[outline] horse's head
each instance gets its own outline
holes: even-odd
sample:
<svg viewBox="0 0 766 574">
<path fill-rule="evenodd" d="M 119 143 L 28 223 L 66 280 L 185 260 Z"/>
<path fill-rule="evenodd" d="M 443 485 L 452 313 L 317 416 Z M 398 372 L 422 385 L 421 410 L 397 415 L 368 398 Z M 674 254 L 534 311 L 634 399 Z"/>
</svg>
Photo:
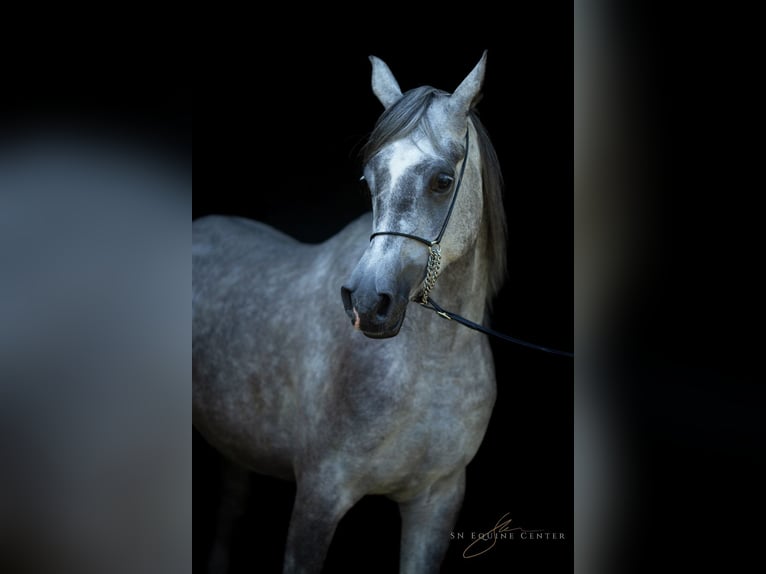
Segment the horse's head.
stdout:
<svg viewBox="0 0 766 574">
<path fill-rule="evenodd" d="M 382 60 L 372 56 L 372 90 L 385 108 L 365 148 L 363 178 L 371 191 L 373 214 L 373 238 L 342 291 L 344 307 L 354 326 L 371 338 L 395 337 L 401 328 L 408 302 L 423 295 L 430 244 L 440 250 L 442 274 L 455 261 L 474 247 L 479 233 L 483 209 L 481 157 L 474 124 L 469 118 L 471 107 L 479 94 L 485 71 L 486 53 L 452 95 L 430 87 L 417 88 L 403 94 L 391 71 Z"/>
</svg>

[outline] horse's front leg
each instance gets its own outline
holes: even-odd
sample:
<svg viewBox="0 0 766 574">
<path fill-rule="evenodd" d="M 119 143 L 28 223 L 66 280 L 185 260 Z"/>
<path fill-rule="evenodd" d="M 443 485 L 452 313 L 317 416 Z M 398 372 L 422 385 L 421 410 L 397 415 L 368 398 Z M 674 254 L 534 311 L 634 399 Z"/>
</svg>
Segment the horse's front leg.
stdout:
<svg viewBox="0 0 766 574">
<path fill-rule="evenodd" d="M 297 480 L 297 491 L 289 528 L 283 572 L 287 574 L 319 574 L 338 523 L 345 514 L 359 498 L 350 489 L 326 476 L 307 474 Z"/>
<path fill-rule="evenodd" d="M 398 502 L 402 521 L 400 567 L 400 574 L 423 574 L 438 573 L 449 544 L 449 534 L 455 523 L 462 504 L 465 487 L 465 470 L 462 469 L 456 473 L 435 483 L 412 500 Z"/>
</svg>

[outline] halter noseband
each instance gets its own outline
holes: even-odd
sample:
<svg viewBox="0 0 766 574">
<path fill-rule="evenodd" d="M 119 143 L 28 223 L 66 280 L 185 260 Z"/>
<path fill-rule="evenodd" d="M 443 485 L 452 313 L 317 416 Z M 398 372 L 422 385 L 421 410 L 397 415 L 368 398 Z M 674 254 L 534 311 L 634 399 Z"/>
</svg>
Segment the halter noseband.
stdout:
<svg viewBox="0 0 766 574">
<path fill-rule="evenodd" d="M 429 293 L 434 287 L 440 271 L 441 261 L 440 243 L 443 237 L 452 214 L 461 184 L 468 158 L 469 144 L 469 132 L 466 130 L 465 143 L 465 153 L 459 175 L 446 217 L 437 236 L 434 240 L 429 240 L 416 235 L 395 231 L 388 231 L 374 232 L 370 237 L 371 242 L 376 236 L 387 235 L 400 236 L 420 242 L 427 246 L 429 255 L 426 267 L 426 275 L 420 304 L 427 305 L 429 301 Z"/>
</svg>

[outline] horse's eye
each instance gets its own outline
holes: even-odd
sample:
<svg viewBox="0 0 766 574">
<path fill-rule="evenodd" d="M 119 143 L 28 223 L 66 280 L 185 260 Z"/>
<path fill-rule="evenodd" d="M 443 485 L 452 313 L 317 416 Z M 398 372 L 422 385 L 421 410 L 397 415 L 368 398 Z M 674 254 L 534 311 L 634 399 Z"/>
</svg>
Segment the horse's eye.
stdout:
<svg viewBox="0 0 766 574">
<path fill-rule="evenodd" d="M 439 173 L 434 179 L 432 185 L 432 191 L 439 193 L 445 193 L 451 189 L 454 178 L 446 173 Z"/>
</svg>

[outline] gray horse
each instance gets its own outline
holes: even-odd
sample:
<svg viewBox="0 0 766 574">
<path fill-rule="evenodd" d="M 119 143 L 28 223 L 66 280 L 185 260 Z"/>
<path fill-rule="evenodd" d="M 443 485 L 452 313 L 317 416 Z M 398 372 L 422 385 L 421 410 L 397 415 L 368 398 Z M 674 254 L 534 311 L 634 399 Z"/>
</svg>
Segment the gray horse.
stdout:
<svg viewBox="0 0 766 574">
<path fill-rule="evenodd" d="M 494 150 L 472 107 L 478 97 L 485 72 L 486 53 L 452 95 L 427 86 L 403 93 L 386 63 L 372 56 L 372 90 L 385 108 L 364 150 L 364 178 L 372 192 L 372 210 L 320 245 L 303 244 L 261 223 L 232 217 L 209 216 L 193 223 L 193 422 L 202 435 L 224 455 L 250 471 L 297 481 L 297 492 L 288 533 L 283 572 L 319 573 L 338 521 L 365 494 L 385 495 L 398 503 L 402 519 L 400 572 L 415 574 L 438 572 L 464 495 L 466 465 L 472 460 L 485 434 L 496 396 L 493 360 L 486 336 L 459 326 L 416 304 L 430 294 L 445 308 L 475 320 L 482 320 L 505 275 L 505 226 L 500 173 Z"/>
</svg>

